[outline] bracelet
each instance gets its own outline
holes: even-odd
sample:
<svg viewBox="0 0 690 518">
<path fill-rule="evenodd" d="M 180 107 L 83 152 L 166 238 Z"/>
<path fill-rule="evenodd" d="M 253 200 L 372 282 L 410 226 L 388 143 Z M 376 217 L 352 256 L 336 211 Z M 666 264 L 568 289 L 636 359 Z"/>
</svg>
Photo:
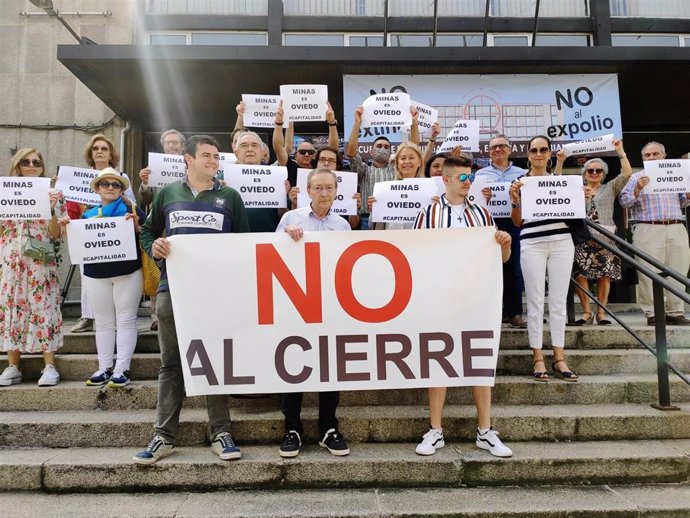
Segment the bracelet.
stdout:
<svg viewBox="0 0 690 518">
<path fill-rule="evenodd" d="M 277 126 L 281 126 L 285 123 L 276 121 L 275 122 L 274 124 Z"/>
<path fill-rule="evenodd" d="M 519 204 L 513 203 L 511 201 L 511 204 L 512 208 L 516 209 L 521 208 L 521 204 L 517 203 Z"/>
<path fill-rule="evenodd" d="M 327 122 L 328 126 L 337 126 L 337 120 L 336 120 L 332 123 Z"/>
<path fill-rule="evenodd" d="M 627 157 L 627 155 L 628 154 L 624 153 L 620 155 L 618 155 L 619 160 L 620 159 L 624 159 L 623 158 Z"/>
</svg>

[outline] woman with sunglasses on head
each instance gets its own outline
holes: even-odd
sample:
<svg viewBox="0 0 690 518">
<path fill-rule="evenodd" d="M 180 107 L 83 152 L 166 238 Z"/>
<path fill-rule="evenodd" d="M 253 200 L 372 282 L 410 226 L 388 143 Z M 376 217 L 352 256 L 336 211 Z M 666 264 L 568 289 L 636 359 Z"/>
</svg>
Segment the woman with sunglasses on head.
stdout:
<svg viewBox="0 0 690 518">
<path fill-rule="evenodd" d="M 38 386 L 54 386 L 61 380 L 55 366 L 55 352 L 63 345 L 62 320 L 60 309 L 60 291 L 57 268 L 57 258 L 39 260 L 24 254 L 24 247 L 30 238 L 45 242 L 53 242 L 60 238 L 61 232 L 54 214 L 50 220 L 0 220 L 0 350 L 7 352 L 9 365 L 0 376 L 0 386 L 7 386 L 21 382 L 20 357 L 21 353 L 42 353 L 45 365 Z M 34 148 L 23 148 L 16 153 L 12 160 L 9 177 L 45 177 L 45 167 L 43 156 Z M 51 211 L 61 202 L 61 194 L 51 189 L 49 194 Z"/>
<path fill-rule="evenodd" d="M 93 309 L 96 327 L 96 343 L 98 354 L 99 368 L 85 383 L 90 386 L 124 387 L 130 383 L 130 366 L 137 340 L 137 314 L 143 287 L 143 281 L 138 240 L 141 226 L 146 218 L 146 214 L 123 195 L 129 186 L 129 180 L 113 168 L 104 168 L 91 182 L 91 189 L 99 195 L 102 203 L 84 212 L 82 219 L 106 217 L 122 217 L 133 220 L 137 244 L 137 258 L 133 260 L 88 264 L 84 264 L 83 288 L 86 292 Z M 117 343 L 117 360 L 113 368 L 113 356 Z M 68 224 L 70 219 L 68 216 L 60 220 L 60 224 Z"/>
<path fill-rule="evenodd" d="M 542 350 L 543 342 L 543 319 L 546 276 L 549 280 L 549 320 L 553 350 L 552 369 L 554 374 L 565 381 L 574 382 L 578 380 L 578 376 L 572 372 L 566 362 L 564 353 L 566 314 L 566 302 L 573 262 L 574 246 L 569 227 L 564 220 L 522 220 L 520 190 L 523 184 L 521 180 L 526 176 L 550 176 L 551 141 L 547 136 L 535 136 L 528 143 L 528 172 L 514 181 L 509 190 L 512 205 L 511 218 L 516 227 L 520 227 L 520 262 L 524 280 L 527 302 L 528 317 L 527 322 L 529 340 L 533 355 L 533 380 L 546 383 L 549 379 Z"/>
<path fill-rule="evenodd" d="M 621 278 L 621 259 L 591 240 L 575 245 L 574 262 L 574 274 L 579 287 L 576 291 L 583 309 L 582 317 L 575 322 L 579 325 L 592 324 L 595 318 L 587 292 L 589 292 L 589 281 L 597 281 L 597 298 L 601 304 L 607 305 L 611 282 Z M 582 168 L 583 183 L 590 188 L 592 195 L 587 217 L 615 233 L 615 223 L 613 219 L 614 202 L 632 174 L 632 169 L 624 150 L 622 140 L 614 139 L 615 150 L 621 163 L 621 173 L 611 182 L 603 183 L 608 173 L 608 165 L 601 159 L 596 158 L 588 160 Z M 611 321 L 606 318 L 606 313 L 602 308 L 598 308 L 596 314 L 596 322 L 601 325 L 611 325 Z M 557 156 L 556 174 L 559 174 L 566 157 L 564 151 L 558 151 Z"/>
</svg>

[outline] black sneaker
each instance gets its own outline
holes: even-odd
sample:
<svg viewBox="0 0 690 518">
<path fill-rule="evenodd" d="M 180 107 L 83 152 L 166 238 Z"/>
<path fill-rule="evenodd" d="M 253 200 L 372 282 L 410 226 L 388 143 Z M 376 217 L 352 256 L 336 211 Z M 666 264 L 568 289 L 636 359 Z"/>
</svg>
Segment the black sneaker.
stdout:
<svg viewBox="0 0 690 518">
<path fill-rule="evenodd" d="M 343 456 L 348 455 L 350 451 L 342 434 L 333 428 L 330 428 L 325 434 L 323 438 L 319 443 L 319 446 L 328 449 L 330 453 L 336 456 Z"/>
<path fill-rule="evenodd" d="M 298 456 L 301 445 L 301 439 L 299 433 L 293 430 L 291 430 L 284 435 L 284 438 L 279 450 L 280 456 L 286 458 L 292 458 Z"/>
</svg>

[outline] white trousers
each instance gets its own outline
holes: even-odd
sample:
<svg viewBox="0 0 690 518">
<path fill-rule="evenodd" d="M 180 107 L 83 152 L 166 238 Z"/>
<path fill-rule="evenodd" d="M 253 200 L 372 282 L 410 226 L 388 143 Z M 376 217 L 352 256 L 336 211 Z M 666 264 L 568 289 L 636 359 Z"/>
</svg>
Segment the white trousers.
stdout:
<svg viewBox="0 0 690 518">
<path fill-rule="evenodd" d="M 532 242 L 528 239 L 521 241 L 520 261 L 525 287 L 527 306 L 527 319 L 530 347 L 534 349 L 542 349 L 543 343 L 543 323 L 546 275 L 548 272 L 549 294 L 548 292 L 549 318 L 552 346 L 557 347 L 564 347 L 565 339 L 565 329 L 567 318 L 566 306 L 567 296 L 573 264 L 574 246 L 571 238 L 567 235 L 567 239 L 562 239 L 550 241 Z"/>
<path fill-rule="evenodd" d="M 140 269 L 130 274 L 108 278 L 96 278 L 84 277 L 83 282 L 93 309 L 96 327 L 95 333 L 99 364 L 99 370 L 112 369 L 114 352 L 117 344 L 117 362 L 113 369 L 115 373 L 121 373 L 130 369 L 131 360 L 137 343 L 137 316 L 139 304 L 143 288 L 143 277 Z"/>
<path fill-rule="evenodd" d="M 81 298 L 81 317 L 83 318 L 94 319 L 93 310 L 89 301 L 87 291 L 84 285 L 84 281 L 86 278 L 84 275 L 83 263 L 79 265 L 80 272 L 82 281 Z"/>
</svg>

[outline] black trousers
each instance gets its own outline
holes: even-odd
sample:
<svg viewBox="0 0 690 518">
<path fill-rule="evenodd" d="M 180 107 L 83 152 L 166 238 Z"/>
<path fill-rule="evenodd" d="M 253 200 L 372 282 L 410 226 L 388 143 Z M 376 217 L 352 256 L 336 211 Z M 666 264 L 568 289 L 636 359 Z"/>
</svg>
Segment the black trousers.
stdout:
<svg viewBox="0 0 690 518">
<path fill-rule="evenodd" d="M 523 313 L 522 304 L 523 282 L 520 264 L 520 229 L 514 226 L 510 218 L 496 218 L 495 222 L 498 229 L 509 233 L 512 239 L 511 248 L 511 255 L 509 260 L 503 264 L 503 317 L 509 318 Z"/>
<path fill-rule="evenodd" d="M 332 392 L 319 392 L 319 417 L 318 422 L 320 434 L 319 440 L 323 437 L 328 430 L 332 428 L 337 429 L 338 423 L 336 416 L 336 412 L 340 398 L 340 394 L 337 390 Z M 285 432 L 293 430 L 298 432 L 300 436 L 304 433 L 300 417 L 303 398 L 303 393 L 286 393 L 282 395 L 282 411 L 285 417 Z"/>
</svg>

